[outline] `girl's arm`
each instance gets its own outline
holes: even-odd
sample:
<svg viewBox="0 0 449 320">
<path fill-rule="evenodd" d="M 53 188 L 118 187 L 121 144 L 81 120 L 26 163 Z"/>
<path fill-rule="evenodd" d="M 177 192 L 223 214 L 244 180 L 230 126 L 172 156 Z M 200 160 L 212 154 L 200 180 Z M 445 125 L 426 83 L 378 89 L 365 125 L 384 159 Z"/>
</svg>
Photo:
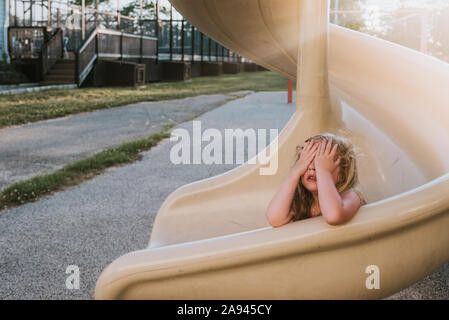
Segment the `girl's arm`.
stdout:
<svg viewBox="0 0 449 320">
<path fill-rule="evenodd" d="M 315 164 L 318 188 L 318 197 L 322 214 L 327 223 L 331 225 L 336 225 L 344 223 L 350 220 L 356 213 L 360 206 L 360 200 L 358 195 L 352 190 L 344 193 L 340 196 L 336 188 L 333 176 L 333 174 L 339 165 L 340 159 L 335 160 L 336 152 L 338 145 L 331 146 L 331 142 L 330 140 L 325 143 L 322 143 L 319 148 L 315 160 Z"/>
<path fill-rule="evenodd" d="M 270 225 L 274 227 L 279 227 L 289 222 L 293 218 L 290 214 L 290 209 L 293 198 L 301 176 L 304 175 L 308 167 L 313 160 L 319 144 L 312 141 L 308 141 L 301 153 L 300 158 L 295 165 L 290 171 L 288 175 L 275 195 L 268 205 L 266 213 L 266 217 Z"/>
</svg>

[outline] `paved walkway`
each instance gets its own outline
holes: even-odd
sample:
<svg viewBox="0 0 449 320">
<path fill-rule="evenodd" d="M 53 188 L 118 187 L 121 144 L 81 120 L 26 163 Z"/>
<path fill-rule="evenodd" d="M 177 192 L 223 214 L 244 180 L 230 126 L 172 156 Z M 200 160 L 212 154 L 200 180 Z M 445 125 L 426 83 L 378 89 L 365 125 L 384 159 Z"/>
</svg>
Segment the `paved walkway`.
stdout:
<svg viewBox="0 0 449 320">
<path fill-rule="evenodd" d="M 175 100 L 155 102 L 147 102 L 84 113 L 61 118 L 38 122 L 20 126 L 15 126 L 0 130 L 0 191 L 15 182 L 22 181 L 37 175 L 51 173 L 71 162 L 85 158 L 109 147 L 117 146 L 123 142 L 146 137 L 153 133 L 161 131 L 164 125 L 171 122 L 180 123 L 194 116 L 211 110 L 224 104 L 229 100 L 244 96 L 251 91 L 243 91 L 229 94 L 206 95 Z"/>
<path fill-rule="evenodd" d="M 173 165 L 168 158 L 173 143 L 166 139 L 156 147 L 145 153 L 142 160 L 126 166 L 109 169 L 106 173 L 82 184 L 29 204 L 0 212 L 0 299 L 89 299 L 93 297 L 96 280 L 104 268 L 112 261 L 121 255 L 147 246 L 155 216 L 163 200 L 176 188 L 187 183 L 213 176 L 231 169 L 235 165 L 190 165 L 186 171 L 186 166 Z M 214 128 L 222 130 L 226 128 L 282 128 L 294 111 L 294 106 L 285 104 L 285 93 L 256 93 L 239 100 L 232 101 L 199 117 L 203 129 Z M 391 298 L 397 299 L 409 298 L 449 299 L 449 263 L 435 273 Z M 80 290 L 67 290 L 65 284 L 67 275 L 65 271 L 68 265 L 77 265 L 80 269 Z M 177 126 L 192 131 L 192 121 Z"/>
</svg>

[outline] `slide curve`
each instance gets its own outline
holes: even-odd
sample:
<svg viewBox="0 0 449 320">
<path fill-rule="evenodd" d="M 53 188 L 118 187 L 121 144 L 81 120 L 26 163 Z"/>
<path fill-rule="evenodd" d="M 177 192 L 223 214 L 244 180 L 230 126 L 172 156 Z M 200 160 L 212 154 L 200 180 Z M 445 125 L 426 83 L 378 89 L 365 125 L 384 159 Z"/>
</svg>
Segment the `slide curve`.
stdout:
<svg viewBox="0 0 449 320">
<path fill-rule="evenodd" d="M 171 0 L 176 9 L 197 28 L 225 46 L 270 69 L 297 80 L 297 110 L 278 137 L 278 150 L 270 152 L 271 157 L 278 157 L 279 169 L 275 175 L 259 175 L 260 164 L 245 164 L 224 174 L 184 186 L 175 191 L 165 200 L 156 216 L 148 248 L 126 254 L 112 262 L 103 272 L 98 280 L 95 292 L 96 299 L 373 299 L 387 297 L 424 278 L 449 260 L 449 153 L 449 89 L 449 64 L 404 47 L 357 32 L 328 24 L 328 4 L 326 0 Z M 294 222 L 279 228 L 270 227 L 265 218 L 265 208 L 291 167 L 296 146 L 310 136 L 322 132 L 330 132 L 349 138 L 359 149 L 358 166 L 361 190 L 368 202 L 350 222 L 340 226 L 330 226 L 320 217 Z M 378 273 L 380 286 L 373 288 L 366 284 L 374 265 Z"/>
</svg>

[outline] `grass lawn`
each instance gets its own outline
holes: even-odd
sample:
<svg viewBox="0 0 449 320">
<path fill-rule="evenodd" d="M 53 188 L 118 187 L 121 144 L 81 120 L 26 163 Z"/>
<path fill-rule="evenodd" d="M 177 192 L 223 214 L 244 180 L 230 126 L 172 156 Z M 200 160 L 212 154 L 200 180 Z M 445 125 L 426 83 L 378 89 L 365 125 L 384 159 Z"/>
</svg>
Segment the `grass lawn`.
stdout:
<svg viewBox="0 0 449 320">
<path fill-rule="evenodd" d="M 60 117 L 73 114 L 146 101 L 154 101 L 175 99 L 206 94 L 228 93 L 242 90 L 263 91 L 287 91 L 287 78 L 272 72 L 263 72 L 249 72 L 232 75 L 224 75 L 216 77 L 198 77 L 186 82 L 164 82 L 148 84 L 145 88 L 138 89 L 126 87 L 91 88 L 60 90 L 50 90 L 10 95 L 0 95 L 0 128 L 4 127 Z M 118 147 L 106 149 L 88 158 L 70 164 L 61 169 L 49 174 L 39 176 L 14 184 L 0 192 L 0 210 L 38 200 L 41 197 L 81 183 L 102 173 L 106 169 L 113 166 L 122 165 L 135 161 L 141 157 L 140 153 L 150 149 L 169 136 L 168 131 L 175 123 L 166 123 L 163 131 L 153 134 L 145 139 L 126 142 Z M 194 115 L 189 121 L 200 115 Z"/>
<path fill-rule="evenodd" d="M 147 84 L 145 88 L 115 87 L 71 89 L 64 90 L 56 89 L 9 95 L 0 95 L 0 128 L 12 125 L 16 125 L 43 120 L 62 117 L 67 115 L 124 105 L 146 101 L 155 101 L 176 99 L 206 94 L 228 93 L 241 90 L 264 91 L 287 91 L 287 80 L 284 76 L 268 71 L 262 72 L 244 72 L 234 75 L 226 75 L 210 77 L 197 77 L 185 82 L 163 82 Z"/>
<path fill-rule="evenodd" d="M 0 210 L 10 207 L 18 206 L 28 202 L 36 201 L 41 197 L 66 188 L 72 186 L 77 185 L 100 174 L 110 167 L 121 165 L 135 161 L 141 158 L 141 152 L 149 150 L 158 144 L 163 139 L 170 137 L 168 130 L 177 124 L 171 123 L 165 125 L 163 131 L 151 135 L 147 138 L 126 142 L 115 148 L 110 148 L 100 152 L 86 159 L 80 160 L 71 164 L 67 165 L 61 169 L 49 174 L 37 176 L 33 178 L 13 184 L 0 192 Z"/>
</svg>

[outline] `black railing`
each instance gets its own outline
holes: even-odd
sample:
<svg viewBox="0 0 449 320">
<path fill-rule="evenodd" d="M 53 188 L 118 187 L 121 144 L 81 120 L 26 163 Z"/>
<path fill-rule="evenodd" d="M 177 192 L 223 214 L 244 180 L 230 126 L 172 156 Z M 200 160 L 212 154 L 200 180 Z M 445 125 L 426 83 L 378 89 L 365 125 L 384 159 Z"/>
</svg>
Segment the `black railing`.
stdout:
<svg viewBox="0 0 449 320">
<path fill-rule="evenodd" d="M 231 62 L 239 62 L 242 58 L 236 54 L 202 33 L 185 19 L 167 19 L 157 21 L 157 31 L 159 43 L 159 52 L 158 56 L 160 60 L 177 60 L 193 62 L 198 61 Z M 144 20 L 145 23 L 156 22 L 155 20 Z"/>
<path fill-rule="evenodd" d="M 41 52 L 42 74 L 42 78 L 46 75 L 56 62 L 63 57 L 63 34 L 62 30 L 58 28 L 54 33 L 48 40 L 44 42 Z"/>
<path fill-rule="evenodd" d="M 97 56 L 98 47 L 97 42 L 97 30 L 95 29 L 87 38 L 76 52 L 76 59 L 75 82 L 80 86 L 84 81 L 88 74 L 92 69 Z"/>
<path fill-rule="evenodd" d="M 45 27 L 8 27 L 8 49 L 11 60 L 20 59 L 40 59 L 43 46 L 50 36 L 47 32 Z"/>
<path fill-rule="evenodd" d="M 149 37 L 138 35 L 129 34 L 117 31 L 99 29 L 95 29 L 94 31 L 81 46 L 76 53 L 76 83 L 80 86 L 84 81 L 91 70 L 97 58 L 129 59 L 133 59 L 141 61 L 144 59 L 157 59 L 157 38 Z"/>
</svg>

